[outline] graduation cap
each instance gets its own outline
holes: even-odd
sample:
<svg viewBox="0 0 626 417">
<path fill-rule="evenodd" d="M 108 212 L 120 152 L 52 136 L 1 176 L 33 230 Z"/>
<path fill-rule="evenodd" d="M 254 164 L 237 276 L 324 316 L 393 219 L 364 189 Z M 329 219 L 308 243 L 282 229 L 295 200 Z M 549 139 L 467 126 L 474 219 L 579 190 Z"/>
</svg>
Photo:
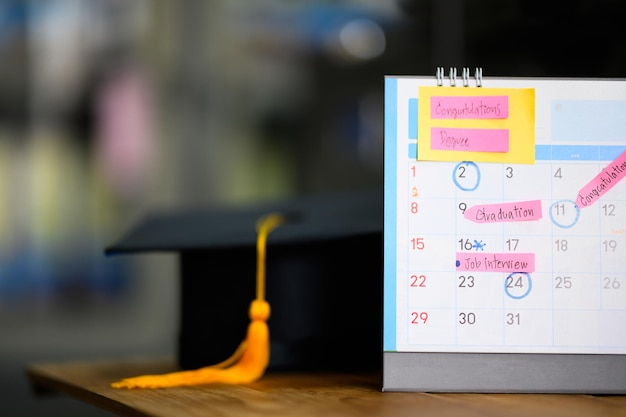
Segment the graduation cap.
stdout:
<svg viewBox="0 0 626 417">
<path fill-rule="evenodd" d="M 178 365 L 184 369 L 193 369 L 219 362 L 231 355 L 241 341 L 249 322 L 248 305 L 255 296 L 256 250 L 255 224 L 260 217 L 272 212 L 284 213 L 288 220 L 267 237 L 266 274 L 266 298 L 273 310 L 268 322 L 270 330 L 270 361 L 268 369 L 301 370 L 371 371 L 380 369 L 382 354 L 382 327 L 383 195 L 379 189 L 336 194 L 307 196 L 248 206 L 213 207 L 205 209 L 152 214 L 133 228 L 116 243 L 104 249 L 107 255 L 147 252 L 178 252 L 180 260 L 180 324 L 178 338 Z"/>
</svg>

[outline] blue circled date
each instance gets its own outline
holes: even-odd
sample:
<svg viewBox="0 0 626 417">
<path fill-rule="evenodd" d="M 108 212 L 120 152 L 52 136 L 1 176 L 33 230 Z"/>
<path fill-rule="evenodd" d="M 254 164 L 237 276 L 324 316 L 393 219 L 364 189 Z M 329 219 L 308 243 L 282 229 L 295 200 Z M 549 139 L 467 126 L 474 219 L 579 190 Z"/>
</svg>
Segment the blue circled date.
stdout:
<svg viewBox="0 0 626 417">
<path fill-rule="evenodd" d="M 522 299 L 526 297 L 531 292 L 532 288 L 532 280 L 530 274 L 526 272 L 513 272 L 507 276 L 504 282 L 504 286 L 505 292 L 507 296 L 513 299 Z M 514 290 L 517 288 L 523 288 L 526 287 L 523 291 L 519 291 L 518 295 Z"/>
<path fill-rule="evenodd" d="M 561 228 L 571 228 L 578 222 L 580 215 L 580 209 L 573 200 L 559 200 L 552 204 L 549 211 L 550 219 L 553 224 Z"/>
<path fill-rule="evenodd" d="M 452 173 L 452 179 L 456 187 L 464 191 L 473 191 L 477 189 L 480 184 L 481 176 L 480 169 L 476 163 L 469 161 L 462 161 L 456 165 Z"/>
</svg>

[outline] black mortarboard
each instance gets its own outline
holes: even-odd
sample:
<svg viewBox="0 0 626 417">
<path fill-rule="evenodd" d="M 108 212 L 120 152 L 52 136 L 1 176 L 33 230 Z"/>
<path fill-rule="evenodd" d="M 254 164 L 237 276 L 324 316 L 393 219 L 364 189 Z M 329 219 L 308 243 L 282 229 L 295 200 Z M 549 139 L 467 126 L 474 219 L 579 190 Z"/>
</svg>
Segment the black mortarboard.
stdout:
<svg viewBox="0 0 626 417">
<path fill-rule="evenodd" d="M 107 254 L 168 251 L 180 253 L 181 306 L 178 360 L 181 368 L 190 369 L 220 362 L 231 355 L 243 338 L 248 324 L 248 306 L 255 296 L 256 252 L 256 222 L 262 216 L 271 212 L 285 213 L 290 221 L 280 226 L 268 236 L 266 266 L 267 270 L 266 297 L 272 308 L 270 320 L 271 348 L 270 369 L 314 369 L 368 371 L 379 369 L 382 355 L 382 247 L 383 201 L 382 190 L 368 190 L 337 194 L 310 196 L 248 206 L 217 207 L 201 210 L 156 214 L 146 219 L 115 244 L 105 249 Z"/>
</svg>

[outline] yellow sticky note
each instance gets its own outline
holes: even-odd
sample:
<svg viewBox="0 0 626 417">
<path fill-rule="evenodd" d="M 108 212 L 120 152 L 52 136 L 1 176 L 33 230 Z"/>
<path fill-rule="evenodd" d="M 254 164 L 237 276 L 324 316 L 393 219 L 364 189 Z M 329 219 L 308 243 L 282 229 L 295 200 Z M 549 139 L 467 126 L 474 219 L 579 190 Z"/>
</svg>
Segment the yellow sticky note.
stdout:
<svg viewBox="0 0 626 417">
<path fill-rule="evenodd" d="M 531 88 L 467 88 L 419 87 L 418 98 L 418 160 L 445 161 L 464 161 L 533 164 L 535 160 L 535 90 Z"/>
</svg>

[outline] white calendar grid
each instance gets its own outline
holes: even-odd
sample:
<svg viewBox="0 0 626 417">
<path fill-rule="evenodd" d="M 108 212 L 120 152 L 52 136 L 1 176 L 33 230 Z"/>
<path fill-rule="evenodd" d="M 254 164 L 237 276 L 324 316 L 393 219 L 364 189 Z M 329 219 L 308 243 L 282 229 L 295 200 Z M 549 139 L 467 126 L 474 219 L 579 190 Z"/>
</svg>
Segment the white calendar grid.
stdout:
<svg viewBox="0 0 626 417">
<path fill-rule="evenodd" d="M 384 349 L 389 351 L 434 352 L 578 353 L 626 353 L 626 219 L 626 179 L 589 207 L 580 210 L 574 203 L 578 190 L 626 149 L 626 140 L 615 139 L 599 127 L 599 135 L 610 140 L 580 140 L 573 131 L 561 138 L 551 127 L 554 101 L 545 97 L 557 97 L 575 103 L 599 92 L 584 87 L 599 87 L 584 83 L 577 90 L 553 80 L 504 81 L 494 87 L 532 87 L 536 83 L 536 161 L 534 165 L 489 163 L 417 161 L 411 114 L 415 108 L 418 85 L 429 85 L 429 81 L 399 78 L 386 81 L 385 150 L 385 294 Z M 543 215 L 540 221 L 477 223 L 464 219 L 463 212 L 473 206 L 494 203 L 540 200 Z M 503 252 L 534 253 L 536 269 L 532 273 L 459 271 L 455 263 Z M 608 83 L 601 83 L 605 98 L 626 100 L 624 82 L 616 92 Z M 386 107 L 393 101 L 392 112 Z"/>
</svg>

